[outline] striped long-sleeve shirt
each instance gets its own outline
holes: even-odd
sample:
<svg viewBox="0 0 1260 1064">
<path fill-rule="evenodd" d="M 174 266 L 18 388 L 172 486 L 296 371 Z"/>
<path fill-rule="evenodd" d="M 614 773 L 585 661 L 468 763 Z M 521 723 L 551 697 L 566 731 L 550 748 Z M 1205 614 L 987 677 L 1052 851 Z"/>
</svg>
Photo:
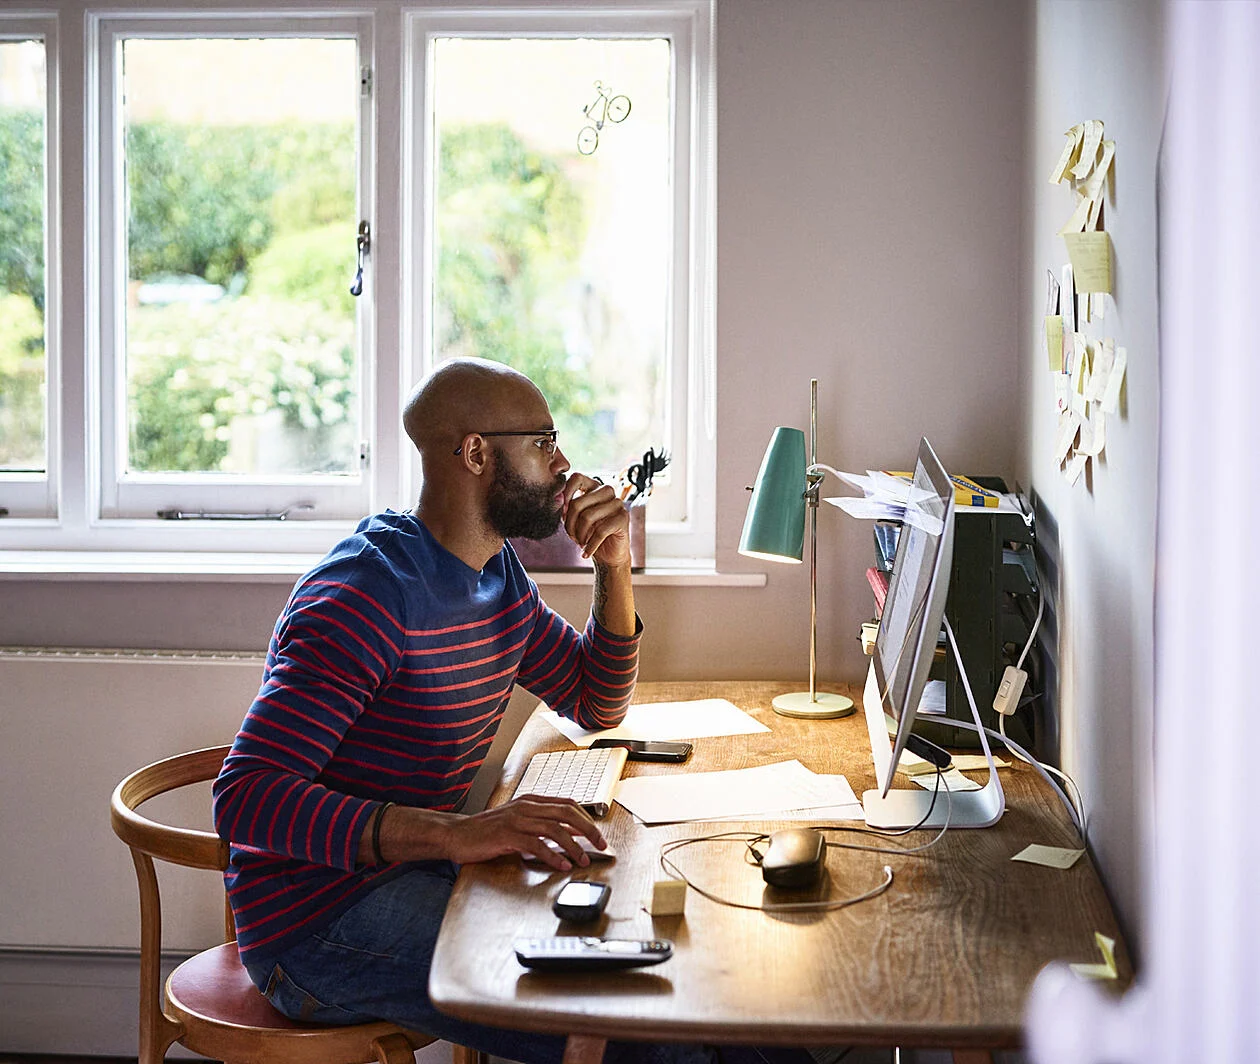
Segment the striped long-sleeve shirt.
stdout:
<svg viewBox="0 0 1260 1064">
<path fill-rule="evenodd" d="M 485 758 L 515 682 L 587 728 L 611 727 L 621 720 L 632 696 L 637 672 L 638 637 L 615 636 L 591 619 L 582 634 L 548 608 L 508 545 L 478 573 L 445 550 L 415 516 L 388 512 L 368 519 L 297 584 L 273 631 L 261 686 L 213 789 L 216 830 L 233 845 L 226 881 L 243 958 L 264 962 L 331 921 L 373 887 L 405 870 L 407 864 L 355 865 L 361 836 L 375 809 L 385 800 L 437 810 L 456 808 Z"/>
</svg>

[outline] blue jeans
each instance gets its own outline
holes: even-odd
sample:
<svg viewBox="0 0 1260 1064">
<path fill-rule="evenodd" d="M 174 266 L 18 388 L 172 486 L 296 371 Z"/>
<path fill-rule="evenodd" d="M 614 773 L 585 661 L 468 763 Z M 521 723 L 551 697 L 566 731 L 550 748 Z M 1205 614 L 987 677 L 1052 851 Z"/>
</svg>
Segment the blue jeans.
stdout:
<svg viewBox="0 0 1260 1064">
<path fill-rule="evenodd" d="M 382 1019 L 454 1043 L 524 1064 L 557 1064 L 563 1056 L 565 1037 L 521 1032 L 461 1021 L 439 1012 L 428 999 L 428 978 L 438 932 L 458 870 L 449 861 L 426 862 L 373 890 L 330 924 L 292 945 L 272 963 L 245 965 L 253 981 L 281 1013 L 295 1020 L 348 1025 Z M 605 1064 L 810 1064 L 805 1051 L 778 1049 L 759 1051 L 726 1046 L 720 1051 L 706 1046 L 608 1042 Z"/>
</svg>

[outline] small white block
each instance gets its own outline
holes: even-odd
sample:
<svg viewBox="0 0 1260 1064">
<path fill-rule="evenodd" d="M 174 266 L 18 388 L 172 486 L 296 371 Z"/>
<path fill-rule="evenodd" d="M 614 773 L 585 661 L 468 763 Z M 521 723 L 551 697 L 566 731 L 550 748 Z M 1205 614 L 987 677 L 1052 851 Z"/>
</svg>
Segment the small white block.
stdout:
<svg viewBox="0 0 1260 1064">
<path fill-rule="evenodd" d="M 649 907 L 649 913 L 654 916 L 663 916 L 682 915 L 684 911 L 687 885 L 685 881 L 676 879 L 657 880 L 653 885 L 652 897 Z"/>
</svg>

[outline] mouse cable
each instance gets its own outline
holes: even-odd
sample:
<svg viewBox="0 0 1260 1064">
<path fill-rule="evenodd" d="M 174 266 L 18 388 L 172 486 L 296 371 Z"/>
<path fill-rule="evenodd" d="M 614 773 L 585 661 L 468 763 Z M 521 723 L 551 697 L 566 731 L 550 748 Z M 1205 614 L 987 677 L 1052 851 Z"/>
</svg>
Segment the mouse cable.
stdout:
<svg viewBox="0 0 1260 1064">
<path fill-rule="evenodd" d="M 837 900 L 788 903 L 775 903 L 754 905 L 724 898 L 696 884 L 683 873 L 668 855 L 678 849 L 701 842 L 718 841 L 742 842 L 746 845 L 764 837 L 764 833 L 744 831 L 730 831 L 708 835 L 674 840 L 661 846 L 659 860 L 661 868 L 669 875 L 686 883 L 688 887 L 709 900 L 729 907 L 762 912 L 799 912 L 835 910 L 875 898 L 885 892 L 893 882 L 894 874 L 891 866 L 883 865 L 883 878 L 876 886 L 860 894 Z"/>
</svg>

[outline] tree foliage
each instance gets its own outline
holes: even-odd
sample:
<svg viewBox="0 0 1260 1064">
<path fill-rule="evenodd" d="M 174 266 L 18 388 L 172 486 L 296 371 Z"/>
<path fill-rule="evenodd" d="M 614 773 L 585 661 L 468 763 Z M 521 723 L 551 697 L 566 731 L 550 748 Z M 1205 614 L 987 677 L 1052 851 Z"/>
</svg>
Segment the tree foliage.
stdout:
<svg viewBox="0 0 1260 1064">
<path fill-rule="evenodd" d="M 134 306 L 127 312 L 130 467 L 142 471 L 217 471 L 228 461 L 234 424 L 274 410 L 322 470 L 337 467 L 328 456 L 335 445 L 353 453 L 354 411 L 354 301 L 347 291 L 354 267 L 355 139 L 348 125 L 205 128 L 158 121 L 129 124 L 126 144 L 130 278 L 137 282 L 169 274 L 193 275 L 228 288 L 229 296 L 211 305 Z M 576 283 L 585 222 L 580 197 L 558 159 L 532 149 L 504 125 L 473 125 L 444 131 L 440 150 L 436 345 L 439 357 L 471 355 L 502 361 L 529 375 L 548 397 L 568 446 L 591 446 L 594 397 L 584 369 L 566 350 L 561 312 Z M 20 449 L 43 446 L 43 122 L 38 113 L 0 113 L 0 468 Z"/>
<path fill-rule="evenodd" d="M 437 320 L 435 346 L 438 357 L 473 356 L 503 362 L 530 376 L 547 398 L 569 445 L 589 445 L 594 394 L 582 367 L 570 364 L 553 294 L 575 280 L 585 224 L 580 196 L 556 159 L 530 148 L 504 124 L 474 124 L 445 131 L 441 139 L 437 190 L 438 210 Z"/>
</svg>

